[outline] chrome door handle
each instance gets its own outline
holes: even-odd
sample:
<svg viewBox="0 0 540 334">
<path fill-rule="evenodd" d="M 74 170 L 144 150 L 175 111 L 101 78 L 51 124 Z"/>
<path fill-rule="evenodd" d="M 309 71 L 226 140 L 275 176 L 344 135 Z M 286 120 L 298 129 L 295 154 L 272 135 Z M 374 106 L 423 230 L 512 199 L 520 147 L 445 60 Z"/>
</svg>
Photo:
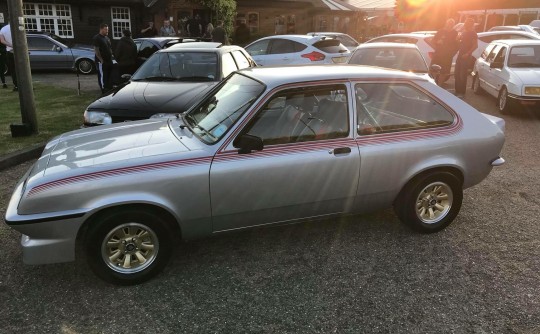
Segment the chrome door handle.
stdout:
<svg viewBox="0 0 540 334">
<path fill-rule="evenodd" d="M 328 151 L 330 152 L 327 153 L 336 155 L 339 154 L 346 154 L 351 152 L 351 148 L 349 147 L 342 147 L 340 148 L 336 148 Z"/>
</svg>

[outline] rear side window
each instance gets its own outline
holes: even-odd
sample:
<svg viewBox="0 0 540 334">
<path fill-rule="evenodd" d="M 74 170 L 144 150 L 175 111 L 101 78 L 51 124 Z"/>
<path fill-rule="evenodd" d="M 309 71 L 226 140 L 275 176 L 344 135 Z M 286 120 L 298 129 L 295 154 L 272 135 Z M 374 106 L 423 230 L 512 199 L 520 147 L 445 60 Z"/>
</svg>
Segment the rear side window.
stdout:
<svg viewBox="0 0 540 334">
<path fill-rule="evenodd" d="M 358 117 L 358 125 L 357 127 L 359 135 L 368 135 L 393 132 L 398 132 L 445 126 L 451 125 L 454 121 L 454 116 L 440 104 L 423 92 L 410 85 L 406 84 L 381 83 L 377 84 L 371 83 L 367 84 L 362 83 L 355 86 L 356 96 L 356 102 Z"/>
<path fill-rule="evenodd" d="M 303 44 L 293 41 L 285 39 L 273 39 L 271 45 L 269 54 L 277 54 L 292 53 L 299 52 L 305 49 L 307 46 Z"/>
<path fill-rule="evenodd" d="M 335 39 L 323 39 L 313 44 L 314 47 L 324 52 L 329 53 L 343 53 L 348 51 L 348 50 L 339 40 Z"/>
<path fill-rule="evenodd" d="M 54 43 L 49 40 L 45 38 L 37 37 L 28 37 L 27 42 L 28 40 L 28 49 L 30 50 L 43 51 L 52 51 L 55 45 Z"/>
</svg>

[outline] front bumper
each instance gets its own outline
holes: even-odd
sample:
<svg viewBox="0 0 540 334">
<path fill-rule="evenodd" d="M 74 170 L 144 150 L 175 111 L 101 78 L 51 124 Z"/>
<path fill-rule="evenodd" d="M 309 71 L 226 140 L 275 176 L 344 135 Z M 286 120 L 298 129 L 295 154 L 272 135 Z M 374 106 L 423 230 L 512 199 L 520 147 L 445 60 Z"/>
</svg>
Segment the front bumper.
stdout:
<svg viewBox="0 0 540 334">
<path fill-rule="evenodd" d="M 513 94 L 509 94 L 508 96 L 512 101 L 513 103 L 517 105 L 530 106 L 540 106 L 540 97 L 524 96 L 517 95 Z"/>
<path fill-rule="evenodd" d="M 33 265 L 74 261 L 75 257 L 75 246 L 77 234 L 84 221 L 85 211 L 56 212 L 27 215 L 18 215 L 17 208 L 22 195 L 23 181 L 16 188 L 12 196 L 6 211 L 5 222 L 12 228 L 22 233 L 21 244 L 23 251 L 23 263 Z"/>
</svg>

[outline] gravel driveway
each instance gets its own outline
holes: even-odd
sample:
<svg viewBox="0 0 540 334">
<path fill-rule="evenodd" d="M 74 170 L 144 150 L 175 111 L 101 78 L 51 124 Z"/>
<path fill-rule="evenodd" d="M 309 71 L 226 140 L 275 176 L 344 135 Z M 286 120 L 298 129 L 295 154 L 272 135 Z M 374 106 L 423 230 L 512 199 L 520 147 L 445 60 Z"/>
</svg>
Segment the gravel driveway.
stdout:
<svg viewBox="0 0 540 334">
<path fill-rule="evenodd" d="M 420 235 L 401 225 L 391 210 L 369 215 L 280 227 L 258 229 L 186 243 L 177 248 L 170 264 L 159 277 L 143 285 L 131 287 L 111 286 L 94 277 L 84 261 L 43 266 L 27 266 L 22 264 L 18 233 L 0 223 L 0 333 L 312 333 L 540 333 L 540 139 L 540 114 L 522 113 L 503 117 L 507 120 L 507 141 L 502 155 L 508 163 L 495 169 L 482 184 L 465 191 L 462 210 L 453 224 L 442 232 L 431 235 Z M 1 172 L 0 208 L 2 217 L 13 186 L 31 163 L 27 163 Z M 482 111 L 497 115 L 494 98 L 469 94 L 465 100 Z"/>
</svg>

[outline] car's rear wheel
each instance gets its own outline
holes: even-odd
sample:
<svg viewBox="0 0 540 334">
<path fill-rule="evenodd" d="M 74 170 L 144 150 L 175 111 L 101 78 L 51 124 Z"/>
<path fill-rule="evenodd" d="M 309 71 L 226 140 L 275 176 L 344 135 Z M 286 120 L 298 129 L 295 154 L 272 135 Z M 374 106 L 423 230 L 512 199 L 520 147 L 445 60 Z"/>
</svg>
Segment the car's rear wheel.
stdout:
<svg viewBox="0 0 540 334">
<path fill-rule="evenodd" d="M 506 114 L 510 112 L 511 110 L 511 102 L 508 97 L 508 93 L 507 89 L 504 85 L 503 88 L 500 90 L 497 102 L 497 105 L 499 110 L 502 114 Z"/>
<path fill-rule="evenodd" d="M 129 285 L 141 283 L 150 279 L 159 273 L 167 263 L 171 255 L 173 247 L 173 240 L 170 232 L 167 228 L 166 221 L 154 214 L 146 211 L 136 210 L 124 210 L 106 214 L 94 220 L 86 238 L 86 250 L 88 262 L 95 274 L 106 281 L 116 284 Z"/>
<path fill-rule="evenodd" d="M 478 95 L 482 94 L 483 92 L 483 90 L 480 85 L 480 79 L 479 74 L 476 74 L 476 75 L 473 80 L 473 92 Z"/>
<path fill-rule="evenodd" d="M 394 204 L 395 211 L 400 220 L 415 230 L 424 233 L 431 233 L 439 231 L 448 226 L 455 218 L 459 212 L 462 202 L 463 194 L 461 181 L 454 175 L 448 172 L 433 172 L 415 178 L 404 187 Z"/>
<path fill-rule="evenodd" d="M 90 74 L 95 71 L 95 66 L 93 61 L 89 59 L 81 59 L 77 61 L 76 66 L 77 71 L 82 74 Z"/>
</svg>

